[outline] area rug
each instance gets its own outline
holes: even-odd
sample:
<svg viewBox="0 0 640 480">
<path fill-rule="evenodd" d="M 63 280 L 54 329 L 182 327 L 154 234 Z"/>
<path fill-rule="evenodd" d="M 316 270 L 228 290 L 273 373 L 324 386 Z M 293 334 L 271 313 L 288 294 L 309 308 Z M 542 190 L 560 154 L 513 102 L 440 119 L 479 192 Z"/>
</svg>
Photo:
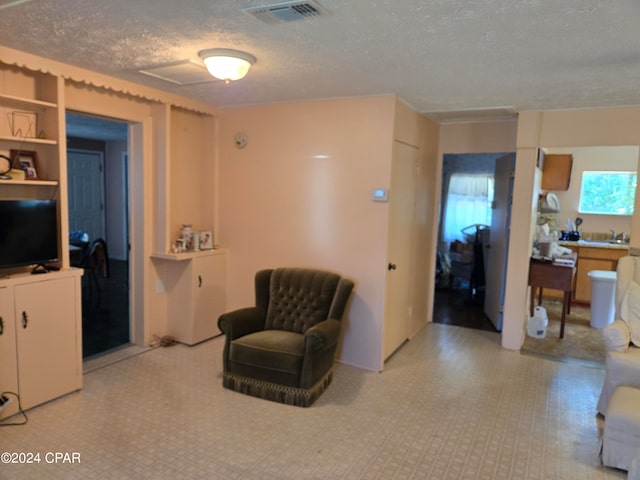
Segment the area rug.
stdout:
<svg viewBox="0 0 640 480">
<path fill-rule="evenodd" d="M 573 360 L 583 362 L 590 365 L 603 367 L 606 356 L 606 352 L 602 330 L 590 327 L 590 307 L 572 305 L 570 314 L 566 316 L 564 338 L 559 338 L 560 323 L 562 303 L 558 300 L 548 300 L 544 299 L 543 304 L 547 311 L 549 322 L 545 338 L 539 339 L 526 336 L 521 352 L 548 357 L 555 360 L 564 361 Z"/>
</svg>

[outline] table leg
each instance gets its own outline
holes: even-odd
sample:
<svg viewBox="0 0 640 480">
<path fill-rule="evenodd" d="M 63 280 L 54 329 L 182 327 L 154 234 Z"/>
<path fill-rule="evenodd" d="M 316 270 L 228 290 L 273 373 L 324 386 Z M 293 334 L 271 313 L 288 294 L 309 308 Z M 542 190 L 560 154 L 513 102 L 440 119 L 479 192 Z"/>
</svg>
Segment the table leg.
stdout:
<svg viewBox="0 0 640 480">
<path fill-rule="evenodd" d="M 541 286 L 539 290 L 538 302 L 538 306 L 540 306 L 542 305 L 543 289 Z"/>
<path fill-rule="evenodd" d="M 568 307 L 568 304 L 570 300 L 570 293 L 572 292 L 564 292 L 563 306 L 562 309 L 561 322 L 559 338 L 563 339 L 564 335 L 564 332 L 566 315 Z"/>
<path fill-rule="evenodd" d="M 530 298 L 530 316 L 533 316 L 534 308 L 534 304 L 536 293 L 537 287 L 533 286 L 531 287 Z"/>
</svg>

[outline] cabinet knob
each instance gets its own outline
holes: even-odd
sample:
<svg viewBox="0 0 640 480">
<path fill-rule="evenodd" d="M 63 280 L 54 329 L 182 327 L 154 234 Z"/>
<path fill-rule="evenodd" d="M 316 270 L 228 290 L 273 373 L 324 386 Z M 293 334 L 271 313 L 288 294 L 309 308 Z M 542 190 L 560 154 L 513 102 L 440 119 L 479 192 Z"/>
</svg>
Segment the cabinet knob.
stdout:
<svg viewBox="0 0 640 480">
<path fill-rule="evenodd" d="M 202 285 L 202 279 L 201 275 L 198 275 L 198 287 L 199 289 Z"/>
<path fill-rule="evenodd" d="M 388 264 L 388 269 L 389 271 L 394 270 L 397 268 L 396 265 L 397 264 L 391 263 Z"/>
<path fill-rule="evenodd" d="M 26 311 L 23 311 L 22 314 L 22 323 L 23 329 L 25 329 L 27 328 L 28 318 Z"/>
<path fill-rule="evenodd" d="M 2 317 L 0 317 L 0 335 L 2 335 L 4 330 L 4 321 Z"/>
</svg>

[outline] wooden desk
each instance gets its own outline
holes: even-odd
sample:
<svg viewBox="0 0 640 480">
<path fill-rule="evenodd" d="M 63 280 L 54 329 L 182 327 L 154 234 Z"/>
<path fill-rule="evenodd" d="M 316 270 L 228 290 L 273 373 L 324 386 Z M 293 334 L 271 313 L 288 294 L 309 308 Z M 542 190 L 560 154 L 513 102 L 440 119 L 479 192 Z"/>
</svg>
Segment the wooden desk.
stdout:
<svg viewBox="0 0 640 480">
<path fill-rule="evenodd" d="M 566 315 L 570 312 L 570 305 L 575 273 L 575 266 L 576 254 L 566 255 L 566 258 L 573 258 L 574 262 L 573 266 L 562 265 L 537 261 L 530 259 L 529 284 L 532 288 L 530 299 L 530 315 L 533 315 L 534 305 L 534 299 L 537 287 L 539 291 L 538 305 L 541 305 L 543 288 L 547 288 L 559 290 L 564 292 L 560 331 L 559 337 L 563 339 Z"/>
</svg>

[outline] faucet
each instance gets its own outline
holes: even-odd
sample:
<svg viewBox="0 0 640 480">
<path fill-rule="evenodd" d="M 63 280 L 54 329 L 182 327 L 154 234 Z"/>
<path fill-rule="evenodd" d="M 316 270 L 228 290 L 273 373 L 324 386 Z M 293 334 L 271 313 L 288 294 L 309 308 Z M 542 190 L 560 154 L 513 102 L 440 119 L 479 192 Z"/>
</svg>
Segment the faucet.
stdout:
<svg viewBox="0 0 640 480">
<path fill-rule="evenodd" d="M 611 240 L 614 241 L 618 240 L 617 239 L 617 235 L 615 231 L 614 230 L 610 230 L 610 231 L 612 234 Z"/>
</svg>

